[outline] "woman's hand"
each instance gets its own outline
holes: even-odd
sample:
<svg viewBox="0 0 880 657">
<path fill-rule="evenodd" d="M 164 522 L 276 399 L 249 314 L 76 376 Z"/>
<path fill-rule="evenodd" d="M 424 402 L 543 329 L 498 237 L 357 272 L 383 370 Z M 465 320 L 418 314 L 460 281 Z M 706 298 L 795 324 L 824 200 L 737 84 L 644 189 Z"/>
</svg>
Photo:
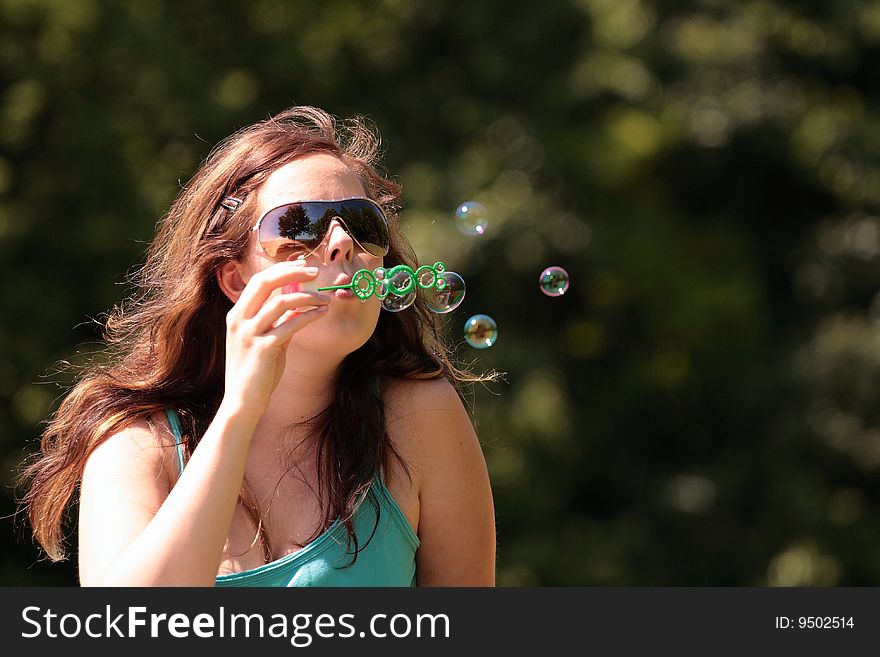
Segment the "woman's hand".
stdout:
<svg viewBox="0 0 880 657">
<path fill-rule="evenodd" d="M 312 280 L 317 277 L 318 269 L 293 262 L 281 262 L 273 265 L 257 273 L 248 281 L 239 298 L 227 315 L 226 356 L 226 367 L 224 403 L 232 404 L 236 409 L 258 421 L 267 407 L 270 398 L 281 378 L 286 360 L 286 348 L 293 334 L 325 316 L 331 296 L 317 292 L 301 292 L 273 294 L 275 290 L 287 284 Z"/>
</svg>

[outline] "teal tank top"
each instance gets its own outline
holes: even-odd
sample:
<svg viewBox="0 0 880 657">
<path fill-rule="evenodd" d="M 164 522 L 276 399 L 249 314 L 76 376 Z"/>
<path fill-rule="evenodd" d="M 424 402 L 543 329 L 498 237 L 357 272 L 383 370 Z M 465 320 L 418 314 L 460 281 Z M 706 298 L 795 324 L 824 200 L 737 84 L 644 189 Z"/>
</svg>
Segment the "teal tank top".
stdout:
<svg viewBox="0 0 880 657">
<path fill-rule="evenodd" d="M 348 536 L 344 524 L 337 519 L 325 532 L 296 552 L 250 570 L 218 576 L 214 584 L 219 587 L 286 587 L 309 586 L 334 587 L 403 587 L 416 585 L 415 555 L 420 541 L 377 473 L 367 494 L 372 501 L 364 499 L 353 516 L 354 529 L 361 549 L 354 564 L 346 568 L 353 556 L 348 552 Z M 180 422 L 176 410 L 168 409 L 166 414 L 176 439 L 179 471 L 183 472 L 184 462 Z M 379 511 L 375 533 L 370 540 L 377 517 L 376 507 Z"/>
</svg>

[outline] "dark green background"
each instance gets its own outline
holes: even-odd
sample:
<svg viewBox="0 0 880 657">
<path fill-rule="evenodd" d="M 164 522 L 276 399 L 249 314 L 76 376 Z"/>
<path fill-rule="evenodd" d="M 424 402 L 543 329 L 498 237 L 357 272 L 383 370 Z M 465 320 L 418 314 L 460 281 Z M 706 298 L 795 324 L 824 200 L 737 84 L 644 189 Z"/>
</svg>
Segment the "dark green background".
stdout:
<svg viewBox="0 0 880 657">
<path fill-rule="evenodd" d="M 55 363 L 80 359 L 97 345 L 103 315 L 130 291 L 125 278 L 139 264 L 158 220 L 213 145 L 234 130 L 294 104 L 318 105 L 337 115 L 367 114 L 383 134 L 387 169 L 404 184 L 405 226 L 424 263 L 442 259 L 469 283 L 466 302 L 448 318 L 449 335 L 459 345 L 465 318 L 486 312 L 499 323 L 497 346 L 479 352 L 461 344 L 461 358 L 508 372 L 506 383 L 475 389 L 475 420 L 493 480 L 498 524 L 500 585 L 880 585 L 880 302 L 880 112 L 880 6 L 869 2 L 582 0 L 577 2 L 388 0 L 379 2 L 0 0 L 0 300 L 0 453 L 2 461 L 0 584 L 76 584 L 74 565 L 42 561 L 23 524 L 13 522 L 13 475 L 70 381 Z M 468 239 L 455 228 L 454 207 L 474 198 L 491 212 L 487 235 Z M 572 274 L 570 291 L 556 300 L 539 293 L 537 275 L 547 265 L 562 265 Z"/>
</svg>

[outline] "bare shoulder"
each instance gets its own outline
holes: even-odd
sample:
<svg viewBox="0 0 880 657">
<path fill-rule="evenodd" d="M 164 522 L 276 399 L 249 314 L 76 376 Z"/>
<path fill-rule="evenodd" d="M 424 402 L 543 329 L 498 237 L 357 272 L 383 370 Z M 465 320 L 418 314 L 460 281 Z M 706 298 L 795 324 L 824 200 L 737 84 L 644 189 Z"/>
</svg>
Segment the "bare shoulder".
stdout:
<svg viewBox="0 0 880 657">
<path fill-rule="evenodd" d="M 463 409 L 459 396 L 452 384 L 445 378 L 424 380 L 388 379 L 386 383 L 385 396 L 387 411 L 400 415 L 417 415 L 426 411 L 439 410 L 454 410 Z"/>
<path fill-rule="evenodd" d="M 461 451 L 473 455 L 475 451 L 480 451 L 479 443 L 469 416 L 458 393 L 450 382 L 444 378 L 427 380 L 409 380 L 393 379 L 386 382 L 385 395 L 387 424 L 392 441 L 404 457 L 424 474 L 429 474 L 439 466 L 450 465 L 463 456 Z"/>
<path fill-rule="evenodd" d="M 176 479 L 176 450 L 170 428 L 160 420 L 165 414 L 140 418 L 115 431 L 94 449 L 86 462 L 81 482 L 78 511 L 79 563 L 80 580 L 83 585 L 93 585 L 102 582 L 108 568 L 114 560 L 143 530 L 168 496 Z"/>
<path fill-rule="evenodd" d="M 455 388 L 445 378 L 427 381 L 395 381 L 386 387 L 386 415 L 390 434 L 396 446 L 415 467 L 419 505 L 417 571 L 419 586 L 489 586 L 495 583 L 495 538 L 494 507 L 487 469 L 481 446 L 469 416 Z"/>
<path fill-rule="evenodd" d="M 444 378 L 427 380 L 413 380 L 391 379 L 386 383 L 385 394 L 386 416 L 389 424 L 406 431 L 398 438 L 422 441 L 426 432 L 432 434 L 439 428 L 433 425 L 439 420 L 465 422 L 470 427 L 470 420 L 458 393 L 450 382 Z"/>
<path fill-rule="evenodd" d="M 157 413 L 150 416 L 141 417 L 115 431 L 97 446 L 87 460 L 83 478 L 125 477 L 152 478 L 159 484 L 170 489 L 176 479 L 177 467 L 175 439 L 162 413 Z"/>
</svg>

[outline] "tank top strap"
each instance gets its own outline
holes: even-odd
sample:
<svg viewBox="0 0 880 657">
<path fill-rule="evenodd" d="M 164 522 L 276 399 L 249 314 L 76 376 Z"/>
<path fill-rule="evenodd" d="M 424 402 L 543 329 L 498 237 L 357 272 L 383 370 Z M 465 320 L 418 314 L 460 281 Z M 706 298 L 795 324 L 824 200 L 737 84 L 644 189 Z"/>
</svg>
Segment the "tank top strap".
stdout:
<svg viewBox="0 0 880 657">
<path fill-rule="evenodd" d="M 169 408 L 164 410 L 175 439 L 178 459 L 179 475 L 183 473 L 184 465 L 183 440 L 179 417 L 175 409 Z"/>
</svg>

